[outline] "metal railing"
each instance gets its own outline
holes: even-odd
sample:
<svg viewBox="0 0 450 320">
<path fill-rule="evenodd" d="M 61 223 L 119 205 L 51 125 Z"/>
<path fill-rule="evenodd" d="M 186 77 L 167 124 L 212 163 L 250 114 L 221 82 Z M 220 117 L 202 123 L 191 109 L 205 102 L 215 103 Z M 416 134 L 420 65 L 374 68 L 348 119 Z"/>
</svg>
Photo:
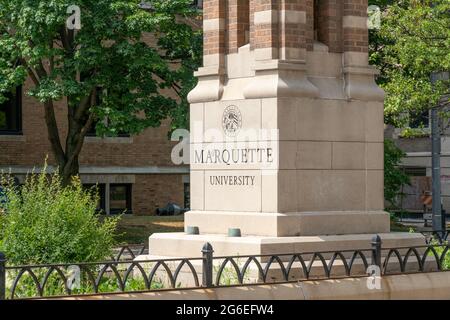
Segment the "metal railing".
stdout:
<svg viewBox="0 0 450 320">
<path fill-rule="evenodd" d="M 450 230 L 441 231 L 443 230 L 439 230 L 437 231 L 422 231 L 421 234 L 425 236 L 425 240 L 427 244 L 431 244 L 436 243 L 441 244 L 445 244 L 449 241 Z"/>
<path fill-rule="evenodd" d="M 114 255 L 110 258 L 114 261 L 124 261 L 133 260 L 137 257 L 141 255 L 148 254 L 148 250 L 144 244 L 139 244 L 141 245 L 124 245 L 119 247 L 114 250 Z"/>
<path fill-rule="evenodd" d="M 381 237 L 375 236 L 368 248 L 351 250 L 270 255 L 230 256 L 214 256 L 214 249 L 209 242 L 205 244 L 199 258 L 134 261 L 113 261 L 71 264 L 57 264 L 18 266 L 8 266 L 6 257 L 0 253 L 0 299 L 23 299 L 40 297 L 82 295 L 121 292 L 145 292 L 155 290 L 171 290 L 183 288 L 206 288 L 226 286 L 293 282 L 324 279 L 339 279 L 353 277 L 365 277 L 373 275 L 369 267 L 379 270 L 379 276 L 422 272 L 442 272 L 450 269 L 450 253 L 448 244 L 429 244 L 424 246 L 393 248 L 382 248 Z M 68 274 L 67 270 L 75 267 L 79 272 L 81 287 L 73 286 L 73 274 Z M 56 291 L 55 282 L 59 286 Z"/>
</svg>

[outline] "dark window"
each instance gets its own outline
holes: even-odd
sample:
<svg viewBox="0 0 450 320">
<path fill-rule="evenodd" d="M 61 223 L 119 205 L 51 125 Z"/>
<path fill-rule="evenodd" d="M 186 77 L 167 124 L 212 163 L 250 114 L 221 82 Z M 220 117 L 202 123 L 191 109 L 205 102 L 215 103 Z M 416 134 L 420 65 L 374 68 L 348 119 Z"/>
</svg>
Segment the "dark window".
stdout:
<svg viewBox="0 0 450 320">
<path fill-rule="evenodd" d="M 203 9 L 203 0 L 195 0 L 193 1 L 194 5 L 195 6 L 199 9 Z"/>
<path fill-rule="evenodd" d="M 412 128 L 427 128 L 429 127 L 430 115 L 429 110 L 424 110 L 426 111 L 420 111 L 415 113 L 411 113 L 410 116 L 410 120 L 409 127 Z"/>
<path fill-rule="evenodd" d="M 422 176 L 422 177 L 426 176 L 426 167 L 404 167 L 403 169 L 405 173 L 406 174 L 410 176 L 415 176 L 417 177 Z"/>
<path fill-rule="evenodd" d="M 105 184 L 100 184 L 96 185 L 92 184 L 85 184 L 84 187 L 90 191 L 94 192 L 98 192 L 99 200 L 97 207 L 97 211 L 103 214 L 106 212 L 106 194 L 105 190 L 106 190 Z"/>
<path fill-rule="evenodd" d="M 124 212 L 128 214 L 132 213 L 132 204 L 131 200 L 132 196 L 132 184 L 110 184 L 110 214 L 120 214 Z"/>
<path fill-rule="evenodd" d="M 184 186 L 184 208 L 186 209 L 190 209 L 190 183 L 185 183 Z"/>
<path fill-rule="evenodd" d="M 22 112 L 22 87 L 18 86 L 15 91 L 10 93 L 6 96 L 8 100 L 0 105 L 0 134 L 21 134 L 22 128 L 22 120 L 21 116 Z"/>
</svg>

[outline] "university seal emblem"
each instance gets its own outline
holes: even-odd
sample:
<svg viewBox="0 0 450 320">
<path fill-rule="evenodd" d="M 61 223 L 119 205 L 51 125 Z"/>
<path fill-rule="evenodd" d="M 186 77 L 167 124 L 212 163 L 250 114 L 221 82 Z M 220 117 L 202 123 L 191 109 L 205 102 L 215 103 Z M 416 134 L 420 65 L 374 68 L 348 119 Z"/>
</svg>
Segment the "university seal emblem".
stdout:
<svg viewBox="0 0 450 320">
<path fill-rule="evenodd" d="M 235 137 L 238 133 L 242 126 L 242 118 L 241 113 L 238 107 L 233 105 L 231 105 L 226 108 L 223 115 L 223 128 L 226 135 L 230 137 Z"/>
</svg>

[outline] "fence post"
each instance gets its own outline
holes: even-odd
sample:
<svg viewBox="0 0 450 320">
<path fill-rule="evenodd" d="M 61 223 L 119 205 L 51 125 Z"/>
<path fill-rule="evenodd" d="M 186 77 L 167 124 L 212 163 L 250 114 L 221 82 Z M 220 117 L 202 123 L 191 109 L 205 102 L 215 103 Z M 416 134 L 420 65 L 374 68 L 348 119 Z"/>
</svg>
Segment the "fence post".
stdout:
<svg viewBox="0 0 450 320">
<path fill-rule="evenodd" d="M 5 300 L 6 298 L 6 258 L 4 254 L 5 253 L 0 252 L 0 300 Z"/>
<path fill-rule="evenodd" d="M 207 243 L 203 246 L 202 251 L 203 256 L 202 271 L 203 271 L 202 276 L 202 283 L 203 287 L 212 287 L 213 285 L 213 253 L 214 251 L 212 245 L 209 243 Z"/>
<path fill-rule="evenodd" d="M 372 244 L 372 259 L 371 264 L 379 267 L 381 272 L 382 272 L 382 266 L 381 259 L 382 261 L 381 253 L 382 241 L 380 236 L 378 235 L 377 235 L 372 238 L 371 246 Z"/>
</svg>

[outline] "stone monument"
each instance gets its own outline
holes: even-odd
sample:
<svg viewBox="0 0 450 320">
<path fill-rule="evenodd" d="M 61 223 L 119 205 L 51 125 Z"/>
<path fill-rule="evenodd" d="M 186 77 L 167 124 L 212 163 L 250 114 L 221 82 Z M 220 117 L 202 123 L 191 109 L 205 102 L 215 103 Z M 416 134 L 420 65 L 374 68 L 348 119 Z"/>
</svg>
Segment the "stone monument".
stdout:
<svg viewBox="0 0 450 320">
<path fill-rule="evenodd" d="M 381 234 L 384 246 L 423 245 L 422 235 L 403 233 L 390 233 L 390 217 L 384 210 L 383 111 L 384 92 L 375 83 L 376 69 L 368 65 L 367 0 L 204 0 L 204 65 L 196 74 L 199 80 L 197 87 L 189 94 L 191 130 L 191 210 L 185 217 L 186 230 L 199 230 L 199 234 L 177 233 L 155 234 L 150 237 L 149 248 L 153 257 L 198 257 L 204 242 L 211 242 L 217 255 L 243 255 L 321 251 L 368 248 L 373 234 Z"/>
</svg>

